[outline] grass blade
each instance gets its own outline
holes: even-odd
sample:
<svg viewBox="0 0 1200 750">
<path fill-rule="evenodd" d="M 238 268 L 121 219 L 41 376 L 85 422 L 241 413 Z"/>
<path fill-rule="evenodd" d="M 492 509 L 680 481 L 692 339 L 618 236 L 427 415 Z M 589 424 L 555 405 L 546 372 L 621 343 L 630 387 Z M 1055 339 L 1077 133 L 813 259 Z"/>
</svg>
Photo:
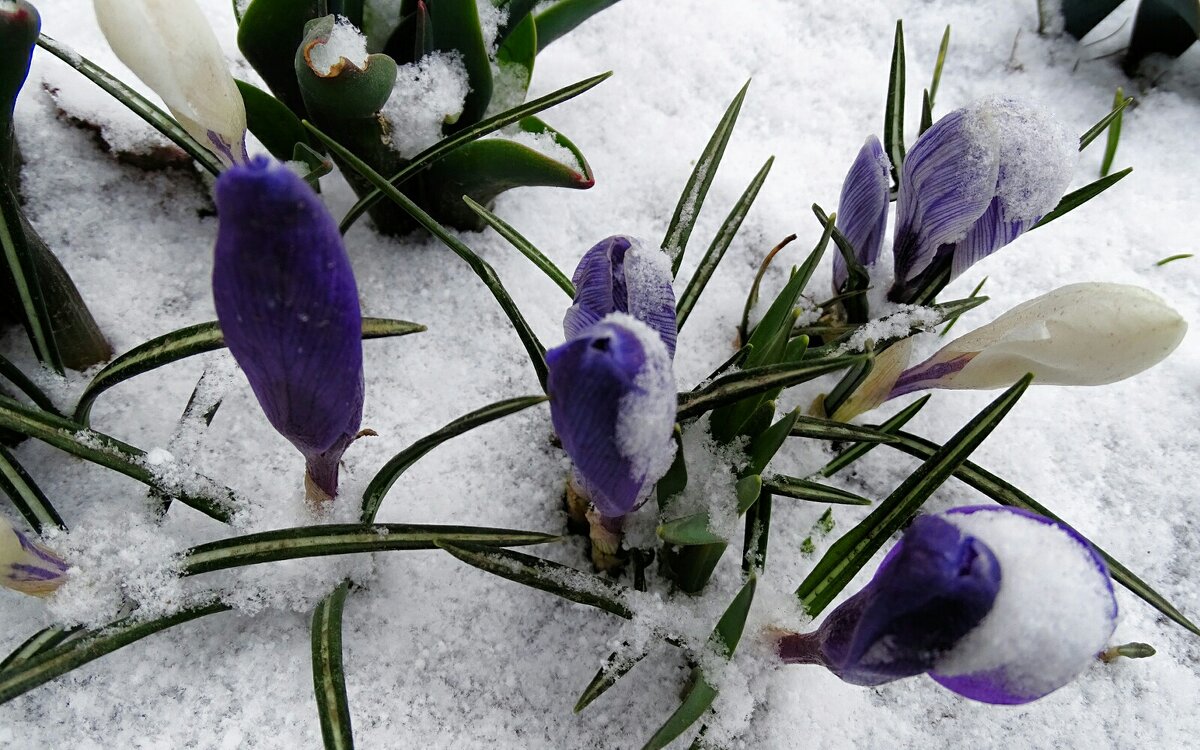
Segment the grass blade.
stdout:
<svg viewBox="0 0 1200 750">
<path fill-rule="evenodd" d="M 1133 103 L 1134 99 L 1130 97 L 1124 98 L 1119 87 L 1114 104 L 1114 108 L 1080 137 L 1079 150 L 1083 150 L 1089 145 L 1113 123 L 1120 120 L 1124 109 Z"/>
<path fill-rule="evenodd" d="M 220 174 L 224 167 L 218 159 L 204 146 L 190 135 L 168 114 L 137 92 L 89 60 L 79 55 L 65 45 L 43 34 L 38 37 L 37 44 L 76 70 L 104 90 L 182 149 L 205 169 L 215 176 Z"/>
<path fill-rule="evenodd" d="M 24 469 L 4 446 L 0 445 L 0 489 L 9 496 L 18 510 L 31 526 L 40 534 L 50 527 L 66 528 L 65 523 L 44 494 Z"/>
<path fill-rule="evenodd" d="M 732 101 L 722 117 L 705 148 L 698 159 L 680 197 L 661 246 L 672 262 L 672 274 L 676 275 L 681 264 L 685 249 L 736 122 L 750 82 L 748 80 Z"/>
<path fill-rule="evenodd" d="M 851 464 L 872 450 L 878 443 L 860 442 L 844 451 L 828 463 L 818 472 L 821 476 L 830 477 Z M 926 394 L 899 412 L 880 426 L 879 430 L 884 433 L 891 433 L 898 430 L 910 421 L 928 402 L 932 395 Z M 796 434 L 794 426 L 792 434 Z"/>
<path fill-rule="evenodd" d="M 1130 167 L 1097 180 L 1064 196 L 1053 210 L 1044 216 L 1034 225 L 1034 229 L 1041 227 L 1060 217 L 1090 200 L 1106 190 L 1132 172 L 1132 167 Z"/>
<path fill-rule="evenodd" d="M 905 156 L 905 150 L 903 130 L 904 120 L 905 86 L 905 54 L 902 21 L 897 20 L 896 25 L 893 51 L 889 71 L 889 80 L 885 112 L 884 135 L 884 146 L 892 165 L 893 180 L 898 185 L 900 172 Z"/>
<path fill-rule="evenodd" d="M 399 185 L 463 144 L 468 143 L 581 94 L 592 88 L 611 76 L 610 71 L 564 87 L 544 96 L 495 115 L 440 141 L 419 154 L 406 166 L 386 181 L 395 187 Z M 379 200 L 384 197 L 384 193 L 377 188 L 357 202 L 342 219 L 339 229 L 343 234 L 368 210 Z"/>
<path fill-rule="evenodd" d="M 53 332 L 53 322 L 47 302 L 43 294 L 31 248 L 26 233 L 17 199 L 7 185 L 0 185 L 0 273 L 6 268 L 15 287 L 22 320 L 35 354 L 40 362 L 61 375 L 64 371 L 61 353 Z"/>
<path fill-rule="evenodd" d="M 864 355 L 845 355 L 820 360 L 753 367 L 723 376 L 697 390 L 680 395 L 677 416 L 678 421 L 697 416 L 720 406 L 778 388 L 786 388 L 859 363 L 864 359 Z"/>
<path fill-rule="evenodd" d="M 764 479 L 763 489 L 777 495 L 812 502 L 846 505 L 866 506 L 872 504 L 871 500 L 850 492 L 809 480 L 777 474 Z"/>
<path fill-rule="evenodd" d="M 218 322 L 211 321 L 176 330 L 150 340 L 117 357 L 100 371 L 86 387 L 76 407 L 74 417 L 76 421 L 85 426 L 89 423 L 91 409 L 97 397 L 103 392 L 128 379 L 182 359 L 222 348 L 226 345 Z M 425 331 L 425 326 L 405 321 L 379 318 L 363 318 L 362 327 L 364 340 L 405 335 Z"/>
<path fill-rule="evenodd" d="M 364 523 L 372 523 L 385 495 L 399 477 L 422 457 L 434 448 L 450 439 L 489 422 L 518 412 L 548 400 L 546 396 L 524 396 L 493 403 L 457 418 L 440 429 L 418 440 L 392 458 L 374 476 L 364 492 L 361 518 Z"/>
<path fill-rule="evenodd" d="M 752 180 L 727 217 L 711 243 L 706 253 L 677 303 L 677 328 L 682 328 L 698 299 L 735 236 L 758 194 L 772 166 L 774 157 L 770 157 Z"/>
<path fill-rule="evenodd" d="M 6 657 L 0 664 L 0 673 L 16 667 L 43 652 L 58 645 L 78 630 L 76 629 L 67 629 L 62 626 L 52 625 L 38 632 L 25 641 Z"/>
<path fill-rule="evenodd" d="M 1032 380 L 1032 375 L 1027 375 L 991 403 L 899 485 L 869 516 L 834 543 L 797 589 L 796 594 L 809 614 L 815 617 L 831 602 L 893 534 L 898 531 L 940 485 L 944 483 L 1000 422 L 1024 392 Z"/>
<path fill-rule="evenodd" d="M 1120 137 L 1124 96 L 1122 88 L 1118 86 L 1115 93 L 1114 107 L 1116 114 L 1109 125 L 1105 151 L 1100 170 L 1100 176 L 1104 177 L 1108 175 L 1111 169 Z"/>
<path fill-rule="evenodd" d="M 603 694 L 631 670 L 649 653 L 645 649 L 629 650 L 629 644 L 622 644 L 622 650 L 612 652 L 605 662 L 579 697 L 573 709 L 574 713 L 578 714 Z"/>
<path fill-rule="evenodd" d="M 931 110 L 935 100 L 948 50 L 950 40 L 951 26 L 947 25 L 941 40 L 937 57 L 933 72 L 931 85 L 928 91 L 928 102 Z"/>
<path fill-rule="evenodd" d="M 505 222 L 489 210 L 464 194 L 463 199 L 472 210 L 499 234 L 537 266 L 543 273 L 569 296 L 573 298 L 575 294 L 574 284 L 555 264 L 514 228 Z"/>
<path fill-rule="evenodd" d="M 47 395 L 30 379 L 6 358 L 0 355 L 0 376 L 5 378 L 28 397 L 36 405 L 44 411 L 61 416 L 61 413 Z"/>
<path fill-rule="evenodd" d="M 304 125 L 332 152 L 381 191 L 433 235 L 439 239 L 466 263 L 495 297 L 525 347 L 541 386 L 545 387 L 547 372 L 544 357 L 545 349 L 496 274 L 492 266 L 475 254 L 471 249 L 364 162 L 306 120 Z"/>
<path fill-rule="evenodd" d="M 940 332 L 938 337 L 944 337 L 951 329 L 966 310 L 961 310 L 949 317 L 944 327 Z M 979 294 L 989 277 L 985 276 L 977 285 L 966 299 L 969 300 L 974 300 L 978 298 Z"/>
<path fill-rule="evenodd" d="M 325 750 L 350 750 L 354 747 L 352 725 L 346 690 L 342 656 L 342 614 L 349 586 L 348 582 L 343 582 L 316 607 L 313 613 L 311 627 L 313 681 Z"/>
</svg>

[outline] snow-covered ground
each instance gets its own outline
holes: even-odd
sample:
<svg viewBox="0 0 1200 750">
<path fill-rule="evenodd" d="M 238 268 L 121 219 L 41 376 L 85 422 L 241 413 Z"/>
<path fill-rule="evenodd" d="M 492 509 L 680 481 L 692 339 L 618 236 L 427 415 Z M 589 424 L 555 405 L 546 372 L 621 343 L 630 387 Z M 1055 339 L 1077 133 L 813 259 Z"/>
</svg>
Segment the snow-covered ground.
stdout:
<svg viewBox="0 0 1200 750">
<path fill-rule="evenodd" d="M 586 153 L 598 181 L 591 191 L 521 190 L 502 195 L 495 210 L 569 273 L 588 246 L 616 232 L 660 240 L 683 184 L 724 108 L 748 77 L 754 80 L 679 278 L 686 279 L 730 206 L 768 155 L 777 160 L 755 206 L 680 337 L 675 377 L 689 387 L 726 359 L 748 285 L 764 252 L 790 232 L 801 236 L 766 277 L 771 292 L 820 235 L 809 204 L 835 208 L 842 177 L 866 135 L 880 132 L 894 20 L 905 19 L 910 91 L 906 133 L 916 133 L 920 87 L 927 85 L 944 25 L 954 30 L 934 115 L 998 92 L 1039 102 L 1080 134 L 1108 110 L 1118 84 L 1139 101 L 1126 116 L 1116 164 L 1136 171 L 1103 197 L 972 267 L 941 299 L 964 297 L 986 275 L 989 303 L 960 320 L 961 333 L 1054 286 L 1089 280 L 1134 283 L 1156 291 L 1192 322 L 1200 320 L 1200 258 L 1155 266 L 1161 257 L 1198 250 L 1200 53 L 1194 49 L 1148 87 L 1125 79 L 1113 59 L 1094 59 L 1119 45 L 1119 36 L 1090 47 L 1036 36 L 1036 3 L 960 0 L 832 3 L 624 0 L 540 55 L 531 96 L 609 69 L 614 78 L 543 116 Z M 15 451 L 73 528 L 55 543 L 80 568 L 79 577 L 48 603 L 0 590 L 0 652 L 58 618 L 103 623 L 120 607 L 122 589 L 145 604 L 200 588 L 224 588 L 235 608 L 147 639 L 0 706 L 0 746 L 16 748 L 289 748 L 321 746 L 309 664 L 311 606 L 347 574 L 364 584 L 346 603 L 344 647 L 349 697 L 358 747 L 638 748 L 674 709 L 688 669 L 677 649 L 663 645 L 581 716 L 570 709 L 610 648 L 642 627 L 487 575 L 438 552 L 402 552 L 279 563 L 172 584 L 161 568 L 172 553 L 230 532 L 181 505 L 156 527 L 143 486 L 29 440 Z M 1200 734 L 1200 641 L 1119 588 L 1121 619 L 1112 642 L 1148 641 L 1159 653 L 1151 659 L 1094 665 L 1073 684 L 1027 707 L 997 707 L 968 702 L 921 676 L 870 690 L 846 685 L 817 667 L 773 667 L 762 628 L 797 617 L 789 595 L 817 559 L 799 552 L 823 506 L 776 501 L 770 558 L 743 646 L 726 675 L 710 735 L 724 747 L 1186 747 Z M 118 352 L 183 325 L 214 319 L 209 277 L 215 228 L 207 181 L 178 170 L 152 173 L 121 164 L 55 110 L 99 122 L 113 145 L 135 149 L 158 136 L 72 70 L 39 49 L 16 114 L 28 215 L 70 272 Z M 1160 367 L 1104 388 L 1032 388 L 974 457 L 1076 526 L 1195 619 L 1200 613 L 1200 526 L 1194 520 L 1200 346 L 1195 333 Z M 490 293 L 436 240 L 381 238 L 364 221 L 346 237 L 366 314 L 426 323 L 425 334 L 366 343 L 365 423 L 381 436 L 352 446 L 342 487 L 344 520 L 371 476 L 395 452 L 461 414 L 504 397 L 538 393 L 537 379 Z M 302 498 L 300 458 L 265 421 L 245 381 L 220 351 L 141 376 L 100 397 L 92 425 L 144 449 L 162 448 L 251 501 L 239 532 L 311 523 Z M 548 412 L 542 405 L 438 447 L 400 479 L 383 504 L 380 521 L 462 523 L 561 532 L 565 457 L 551 445 Z M 546 344 L 558 344 L 567 297 L 502 240 L 491 233 L 461 235 L 497 272 Z M 43 30 L 129 81 L 81 0 L 42 0 Z M 230 389 L 214 423 L 198 440 L 172 437 L 179 414 L 204 365 L 229 374 Z M 916 463 L 879 448 L 834 482 L 874 499 L 885 497 Z M 987 393 L 939 392 L 910 428 L 935 440 L 945 439 L 989 400 Z M 736 561 L 729 554 L 704 600 L 671 600 L 674 618 L 712 624 L 738 585 Z M 228 0 L 202 2 L 239 78 L 255 75 L 237 52 Z M 777 470 L 803 475 L 829 458 L 826 445 L 793 440 L 775 461 Z M 986 501 L 953 480 L 930 501 L 930 509 Z M 344 182 L 327 177 L 324 195 L 337 217 L 354 201 Z M 1103 147 L 1099 142 L 1081 156 L 1073 187 L 1095 179 Z M 4 354 L 33 369 L 23 333 L 11 330 L 0 341 Z M 532 551 L 583 567 L 582 544 L 573 541 Z M 819 542 L 817 553 L 867 511 L 837 508 L 835 534 Z M 780 408 L 809 403 L 829 380 L 787 393 Z M 76 373 L 54 390 L 69 405 L 88 378 Z M 926 335 L 917 352 L 931 353 L 938 339 Z M 827 288 L 828 265 L 813 284 Z"/>
</svg>

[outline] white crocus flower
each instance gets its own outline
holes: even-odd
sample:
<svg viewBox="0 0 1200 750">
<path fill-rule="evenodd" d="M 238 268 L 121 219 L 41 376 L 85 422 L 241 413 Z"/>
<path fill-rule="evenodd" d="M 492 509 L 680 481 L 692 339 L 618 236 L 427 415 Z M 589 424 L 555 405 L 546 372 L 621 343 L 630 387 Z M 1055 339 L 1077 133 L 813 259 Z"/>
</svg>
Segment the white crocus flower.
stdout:
<svg viewBox="0 0 1200 750">
<path fill-rule="evenodd" d="M 1034 373 L 1034 384 L 1097 386 L 1114 382 L 1136 375 L 1161 361 L 1178 346 L 1188 327 L 1182 317 L 1154 293 L 1132 285 L 1090 282 L 1065 286 L 1016 306 L 992 322 L 951 342 L 925 361 L 903 372 L 895 382 L 889 397 L 930 388 L 955 389 L 996 389 L 1010 386 L 1026 373 Z"/>
<path fill-rule="evenodd" d="M 0 517 L 0 585 L 24 593 L 41 597 L 48 596 L 56 591 L 65 581 L 69 566 L 55 553 L 15 529 L 4 519 Z"/>
<path fill-rule="evenodd" d="M 217 39 L 194 0 L 94 0 L 95 11 L 101 29 L 117 57 L 163 100 L 172 114 L 189 134 L 212 151 L 227 165 L 246 161 L 246 115 L 242 98 L 228 69 Z"/>
</svg>

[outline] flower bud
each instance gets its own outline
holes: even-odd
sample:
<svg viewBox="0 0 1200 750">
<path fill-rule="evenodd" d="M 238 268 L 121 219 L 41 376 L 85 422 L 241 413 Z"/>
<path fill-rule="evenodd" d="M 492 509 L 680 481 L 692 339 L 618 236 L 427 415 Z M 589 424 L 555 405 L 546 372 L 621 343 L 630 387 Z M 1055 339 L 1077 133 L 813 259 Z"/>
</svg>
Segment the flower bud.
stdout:
<svg viewBox="0 0 1200 750">
<path fill-rule="evenodd" d="M 65 582 L 69 565 L 55 553 L 15 529 L 4 519 L 0 517 L 0 583 L 8 588 L 38 597 L 45 597 L 55 592 Z"/>
<path fill-rule="evenodd" d="M 677 334 L 675 303 L 669 258 L 656 248 L 649 249 L 638 239 L 618 234 L 603 240 L 588 251 L 580 261 L 573 276 L 576 293 L 573 304 L 564 316 L 564 330 L 567 339 L 573 339 L 612 312 L 626 313 L 648 326 L 661 337 L 670 357 L 674 356 Z"/>
<path fill-rule="evenodd" d="M 625 313 L 613 313 L 563 344 L 547 352 L 548 377 L 547 385 L 553 426 L 574 466 L 576 482 L 604 518 L 619 518 L 631 512 L 669 468 L 676 449 L 672 437 L 675 422 L 676 394 L 670 357 L 660 336 L 648 326 Z"/>
<path fill-rule="evenodd" d="M 173 116 L 190 135 L 213 152 L 227 165 L 246 161 L 246 114 L 242 98 L 228 69 L 218 42 L 195 0 L 94 0 L 95 11 L 101 30 L 119 59 L 164 101 Z"/>
<path fill-rule="evenodd" d="M 963 389 L 991 389 L 1007 387 L 1026 373 L 1033 372 L 1035 384 L 1076 385 L 1102 385 L 1128 378 L 1162 361 L 1178 346 L 1188 327 L 1180 315 L 1152 292 L 1132 285 L 1092 282 L 1068 285 L 1018 305 L 990 323 L 949 343 L 927 360 L 901 373 L 889 395 L 893 397 L 928 388 Z"/>
<path fill-rule="evenodd" d="M 871 135 L 860 150 L 844 181 L 837 211 L 837 226 L 854 249 L 856 258 L 862 266 L 871 266 L 876 263 L 882 244 L 887 222 L 889 198 L 890 164 L 878 139 Z M 848 278 L 847 264 L 839 251 L 833 254 L 833 294 L 839 294 Z"/>
<path fill-rule="evenodd" d="M 270 424 L 306 456 L 308 482 L 329 498 L 337 493 L 338 461 L 359 430 L 364 395 L 361 336 L 361 315 L 354 276 L 336 222 L 309 185 L 286 167 L 263 156 L 234 167 L 221 174 L 215 189 L 219 220 L 213 277 L 213 290 L 217 313 L 227 346 L 243 370 Z"/>
</svg>

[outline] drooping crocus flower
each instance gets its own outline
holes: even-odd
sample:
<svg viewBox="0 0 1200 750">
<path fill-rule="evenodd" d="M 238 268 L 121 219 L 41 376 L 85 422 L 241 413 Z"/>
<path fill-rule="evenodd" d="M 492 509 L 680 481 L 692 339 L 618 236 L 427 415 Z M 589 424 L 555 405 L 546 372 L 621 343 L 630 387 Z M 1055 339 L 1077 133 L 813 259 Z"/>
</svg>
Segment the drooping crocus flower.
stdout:
<svg viewBox="0 0 1200 750">
<path fill-rule="evenodd" d="M 625 313 L 612 313 L 570 340 L 547 352 L 548 377 L 547 385 L 553 426 L 574 466 L 576 479 L 603 518 L 618 519 L 632 511 L 669 467 L 674 454 L 672 435 L 675 421 L 676 397 L 671 360 L 658 333 Z"/>
<path fill-rule="evenodd" d="M 1130 377 L 1159 363 L 1177 347 L 1187 330 L 1187 322 L 1160 298 L 1146 289 L 1130 285 L 1093 282 L 1068 285 L 1016 306 L 988 324 L 954 340 L 925 361 L 903 372 L 892 387 L 890 397 L 930 388 L 957 389 L 991 389 L 1007 387 L 1028 372 L 1034 373 L 1034 384 L 1075 385 L 1103 385 Z"/>
<path fill-rule="evenodd" d="M 171 113 L 185 130 L 227 165 L 246 162 L 246 115 L 243 100 L 229 71 L 217 40 L 195 0 L 93 0 L 100 27 L 110 46 L 122 62 L 164 101 Z"/>
<path fill-rule="evenodd" d="M 878 139 L 871 135 L 862 147 L 844 180 L 837 213 L 837 227 L 853 247 L 857 261 L 866 268 L 875 264 L 882 246 L 888 215 L 890 163 Z M 848 278 L 847 264 L 839 251 L 833 254 L 833 290 L 835 295 L 840 293 Z"/>
<path fill-rule="evenodd" d="M 929 301 L 916 299 L 925 284 L 948 272 L 947 281 L 957 277 L 968 267 L 1012 241 L 1057 205 L 1069 182 L 1077 152 L 1077 141 L 1055 120 L 1040 109 L 999 96 L 953 112 L 940 119 L 914 143 L 901 168 L 893 249 L 895 274 L 889 298 L 898 302 Z"/>
<path fill-rule="evenodd" d="M 214 301 L 225 341 L 247 378 L 270 423 L 305 455 L 310 498 L 336 495 L 339 459 L 359 430 L 363 401 L 361 315 L 353 272 L 335 221 L 308 183 L 283 165 L 261 156 L 246 165 L 231 167 L 217 180 L 216 193 L 219 221 L 213 278 Z"/>
<path fill-rule="evenodd" d="M 1035 700 L 1067 684 L 1095 659 L 1114 630 L 1117 608 L 1107 567 L 1089 543 L 1069 527 L 1022 510 L 992 506 L 957 508 L 942 514 L 917 517 L 885 558 L 869 585 L 834 610 L 815 633 L 783 635 L 778 644 L 779 656 L 787 663 L 820 664 L 851 684 L 876 685 L 926 672 L 940 684 L 968 698 L 993 704 L 1018 704 Z"/>
<path fill-rule="evenodd" d="M 7 520 L 0 518 L 0 584 L 8 588 L 38 597 L 45 597 L 53 593 L 65 582 L 69 566 L 62 558 L 46 547 L 34 541 L 12 527 Z"/>
<path fill-rule="evenodd" d="M 674 356 L 677 334 L 675 303 L 670 262 L 666 255 L 656 248 L 649 249 L 638 239 L 618 234 L 601 241 L 584 254 L 573 276 L 576 293 L 574 303 L 564 316 L 564 331 L 567 339 L 574 338 L 612 312 L 626 313 L 645 324 L 660 335 L 670 357 Z"/>
</svg>

